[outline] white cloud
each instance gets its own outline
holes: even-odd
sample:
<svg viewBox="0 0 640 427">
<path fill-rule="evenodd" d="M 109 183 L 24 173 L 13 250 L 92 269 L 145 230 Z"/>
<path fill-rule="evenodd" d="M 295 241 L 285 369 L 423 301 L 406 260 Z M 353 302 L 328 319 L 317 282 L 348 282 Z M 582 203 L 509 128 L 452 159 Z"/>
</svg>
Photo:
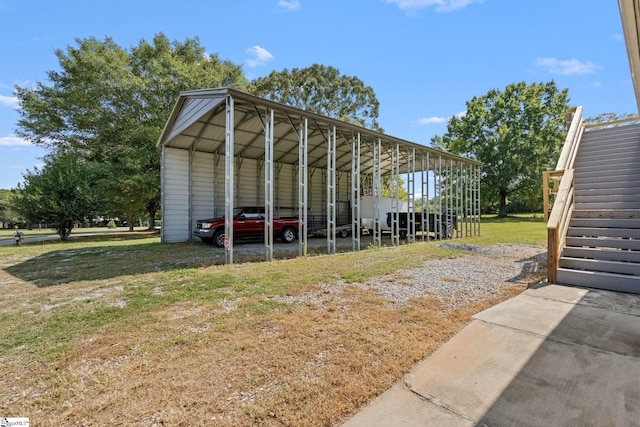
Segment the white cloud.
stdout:
<svg viewBox="0 0 640 427">
<path fill-rule="evenodd" d="M 462 9 L 473 3 L 481 3 L 485 0 L 385 0 L 390 4 L 396 4 L 398 8 L 409 13 L 422 9 L 430 7 L 434 7 L 437 12 L 450 12 L 455 10 Z"/>
<path fill-rule="evenodd" d="M 593 82 L 592 85 L 594 87 L 599 88 L 603 86 L 601 82 L 599 81 L 595 81 L 597 82 Z"/>
<path fill-rule="evenodd" d="M 278 0 L 278 4 L 281 8 L 292 11 L 300 9 L 301 5 L 299 0 Z"/>
<path fill-rule="evenodd" d="M 0 95 L 0 105 L 7 107 L 14 108 L 18 108 L 19 104 L 18 99 L 17 97 L 13 97 Z"/>
<path fill-rule="evenodd" d="M 423 125 L 438 124 L 443 123 L 447 120 L 446 119 L 442 117 L 437 117 L 433 116 L 435 117 L 428 117 L 419 119 L 413 122 L 415 124 L 419 125 Z"/>
<path fill-rule="evenodd" d="M 462 118 L 466 116 L 467 115 L 467 111 L 465 110 L 466 111 L 459 112 L 459 113 L 455 115 L 455 117 L 460 118 Z"/>
<path fill-rule="evenodd" d="M 26 140 L 17 137 L 12 135 L 1 137 L 0 138 L 0 147 L 18 147 L 31 146 L 32 144 Z"/>
<path fill-rule="evenodd" d="M 616 41 L 624 41 L 624 36 L 621 34 L 614 34 L 613 37 Z"/>
<path fill-rule="evenodd" d="M 249 57 L 245 61 L 245 63 L 248 67 L 253 68 L 260 66 L 264 66 L 267 62 L 271 61 L 276 58 L 269 52 L 265 49 L 257 45 L 247 49 L 246 52 Z"/>
<path fill-rule="evenodd" d="M 555 58 L 537 58 L 535 62 L 535 66 L 545 70 L 551 74 L 568 75 L 572 75 L 587 74 L 595 72 L 600 67 L 589 61 L 582 62 L 577 59 L 573 58 L 566 60 L 562 60 Z"/>
</svg>

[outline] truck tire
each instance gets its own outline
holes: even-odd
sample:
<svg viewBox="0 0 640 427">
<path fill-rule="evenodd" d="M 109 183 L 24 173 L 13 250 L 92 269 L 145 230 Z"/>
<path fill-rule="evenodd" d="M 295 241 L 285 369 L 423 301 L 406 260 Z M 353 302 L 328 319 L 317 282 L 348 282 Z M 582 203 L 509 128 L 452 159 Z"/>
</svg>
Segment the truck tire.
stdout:
<svg viewBox="0 0 640 427">
<path fill-rule="evenodd" d="M 295 240 L 297 236 L 296 235 L 296 230 L 292 227 L 288 226 L 283 229 L 281 233 L 281 240 L 285 243 L 293 243 Z"/>
<path fill-rule="evenodd" d="M 348 232 L 347 229 L 344 228 L 340 230 L 338 234 L 341 236 L 339 237 L 346 238 L 348 236 Z"/>
<path fill-rule="evenodd" d="M 217 247 L 222 248 L 224 247 L 225 236 L 223 228 L 215 232 L 213 236 L 213 242 Z"/>
</svg>

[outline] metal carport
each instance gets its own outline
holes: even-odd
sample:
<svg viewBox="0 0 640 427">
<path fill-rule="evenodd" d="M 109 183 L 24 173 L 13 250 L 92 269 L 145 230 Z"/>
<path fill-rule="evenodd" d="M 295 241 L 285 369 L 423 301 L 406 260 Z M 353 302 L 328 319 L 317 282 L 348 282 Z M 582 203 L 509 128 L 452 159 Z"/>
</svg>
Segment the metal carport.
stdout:
<svg viewBox="0 0 640 427">
<path fill-rule="evenodd" d="M 360 250 L 360 199 L 366 194 L 374 197 L 374 244 L 381 245 L 379 213 L 382 176 L 390 175 L 392 183 L 401 175 L 406 181 L 408 218 L 431 212 L 443 216 L 457 212 L 459 220 L 454 237 L 475 235 L 480 233 L 480 163 L 472 160 L 380 133 L 348 123 L 252 96 L 233 89 L 222 88 L 184 92 L 179 96 L 157 144 L 162 150 L 162 242 L 190 241 L 195 220 L 225 213 L 226 263 L 233 263 L 233 207 L 241 205 L 265 205 L 265 258 L 271 261 L 273 254 L 273 235 L 271 228 L 274 215 L 286 210 L 295 212 L 299 218 L 299 255 L 307 255 L 307 231 L 320 223 L 327 228 L 327 253 L 335 253 L 335 229 L 339 218 L 347 218 L 352 226 L 353 250 Z M 429 239 L 428 233 L 417 234 L 413 226 L 407 233 L 408 240 Z M 393 212 L 398 213 L 399 192 L 392 186 Z M 399 245 L 399 230 L 394 226 L 391 236 L 392 244 Z M 415 212 L 416 199 L 428 210 Z"/>
</svg>

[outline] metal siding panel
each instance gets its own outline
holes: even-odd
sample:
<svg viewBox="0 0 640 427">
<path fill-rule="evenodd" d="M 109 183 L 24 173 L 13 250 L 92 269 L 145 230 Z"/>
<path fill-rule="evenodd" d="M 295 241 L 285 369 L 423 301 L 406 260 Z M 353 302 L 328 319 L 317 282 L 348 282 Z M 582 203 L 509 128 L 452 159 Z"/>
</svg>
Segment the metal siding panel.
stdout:
<svg viewBox="0 0 640 427">
<path fill-rule="evenodd" d="M 293 171 L 291 165 L 285 164 L 280 164 L 276 166 L 280 168 L 277 181 L 278 187 L 275 194 L 279 197 L 275 202 L 275 206 L 280 209 L 287 208 L 287 211 L 282 211 L 280 215 L 289 215 L 288 211 L 290 211 L 292 207 L 297 207 L 297 179 L 295 182 L 295 199 L 294 196 L 294 180 Z"/>
<path fill-rule="evenodd" d="M 163 183 L 163 213 L 164 221 L 162 225 L 164 238 L 164 242 L 183 242 L 188 240 L 190 231 L 188 221 L 188 192 L 189 188 L 188 183 L 189 156 L 187 150 L 177 149 L 165 147 L 165 180 Z"/>
<path fill-rule="evenodd" d="M 351 188 L 349 184 L 349 173 L 344 172 L 339 175 L 337 186 L 337 225 L 345 225 L 350 224 L 350 213 L 351 209 L 350 200 L 350 194 Z"/>
<path fill-rule="evenodd" d="M 327 172 L 322 169 L 315 169 L 315 171 L 310 170 L 309 181 L 309 188 L 308 199 L 309 215 L 308 220 L 309 224 L 308 228 L 311 230 L 326 227 L 325 204 L 326 183 L 323 181 L 323 175 Z M 310 175 L 312 171 L 314 175 Z"/>
<path fill-rule="evenodd" d="M 192 195 L 191 199 L 192 207 L 192 220 L 191 229 L 195 228 L 197 219 L 211 218 L 214 214 L 214 157 L 212 153 L 196 152 L 195 151 L 192 164 Z"/>
<path fill-rule="evenodd" d="M 238 206 L 254 206 L 262 205 L 263 201 L 264 185 L 264 175 L 261 175 L 260 183 L 257 180 L 257 161 L 249 159 L 244 159 L 242 163 L 241 167 L 238 171 L 237 180 L 237 188 L 238 190 L 236 194 Z"/>
</svg>

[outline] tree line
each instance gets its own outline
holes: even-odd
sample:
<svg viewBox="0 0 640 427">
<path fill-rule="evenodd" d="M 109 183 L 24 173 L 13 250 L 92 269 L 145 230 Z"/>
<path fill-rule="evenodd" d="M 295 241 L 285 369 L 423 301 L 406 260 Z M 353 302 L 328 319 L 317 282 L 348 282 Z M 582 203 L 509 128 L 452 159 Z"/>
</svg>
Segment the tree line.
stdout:
<svg viewBox="0 0 640 427">
<path fill-rule="evenodd" d="M 227 87 L 383 132 L 378 122 L 379 102 L 373 89 L 355 76 L 343 75 L 334 67 L 315 64 L 306 68 L 285 69 L 251 81 L 247 80 L 241 66 L 208 53 L 197 37 L 172 42 L 163 34 L 157 34 L 151 41 L 143 40 L 127 50 L 108 38 L 101 40 L 92 37 L 75 40 L 75 44 L 55 51 L 60 69 L 47 72 L 47 82 L 39 82 L 31 88 L 17 86 L 15 90 L 20 106 L 16 135 L 50 150 L 42 167 L 26 172 L 23 183 L 13 190 L 11 209 L 27 222 L 51 224 L 64 240 L 68 237 L 74 222 L 100 215 L 118 216 L 134 224 L 145 218 L 151 228 L 160 208 L 160 155 L 156 143 L 179 93 L 186 90 Z M 507 202 L 519 201 L 526 208 L 541 209 L 540 175 L 543 170 L 555 164 L 566 133 L 565 113 L 569 107 L 568 91 L 557 88 L 554 82 L 529 84 L 523 82 L 510 85 L 503 91 L 495 89 L 466 103 L 466 115 L 450 118 L 446 134 L 431 139 L 432 146 L 483 161 L 481 190 L 484 207 L 498 204 L 500 215 L 506 215 Z"/>
</svg>

